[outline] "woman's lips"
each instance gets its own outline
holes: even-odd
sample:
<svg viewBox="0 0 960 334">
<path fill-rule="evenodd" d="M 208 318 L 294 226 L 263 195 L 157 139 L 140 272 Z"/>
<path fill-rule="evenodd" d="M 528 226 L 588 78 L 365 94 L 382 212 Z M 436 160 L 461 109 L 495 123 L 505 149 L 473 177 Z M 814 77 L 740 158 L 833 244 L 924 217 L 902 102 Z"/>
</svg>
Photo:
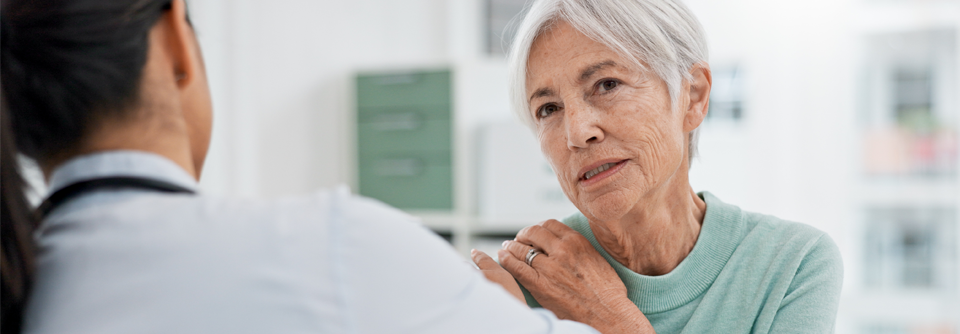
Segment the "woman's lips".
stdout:
<svg viewBox="0 0 960 334">
<path fill-rule="evenodd" d="M 582 185 L 587 185 L 594 184 L 618 172 L 625 164 L 628 160 L 621 160 L 619 161 L 607 161 L 598 163 L 588 167 L 589 169 L 581 173 L 579 181 Z"/>
</svg>

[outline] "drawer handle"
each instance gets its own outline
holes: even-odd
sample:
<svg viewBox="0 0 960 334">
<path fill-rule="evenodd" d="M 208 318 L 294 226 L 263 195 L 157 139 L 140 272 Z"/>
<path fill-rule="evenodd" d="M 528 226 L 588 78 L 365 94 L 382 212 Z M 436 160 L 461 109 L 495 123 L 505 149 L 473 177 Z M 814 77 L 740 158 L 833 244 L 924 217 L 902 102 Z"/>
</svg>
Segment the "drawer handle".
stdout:
<svg viewBox="0 0 960 334">
<path fill-rule="evenodd" d="M 424 171 L 424 164 L 419 158 L 397 158 L 395 159 L 379 159 L 375 168 L 376 173 L 380 176 L 391 177 L 412 177 L 422 175 Z"/>
<path fill-rule="evenodd" d="M 381 76 L 376 78 L 375 83 L 382 86 L 395 85 L 403 85 L 416 83 L 419 79 L 420 75 L 416 73 L 408 73 L 406 74 L 399 74 L 395 75 Z"/>
<path fill-rule="evenodd" d="M 416 130 L 422 127 L 424 123 L 424 118 L 418 112 L 407 112 L 405 113 L 390 113 L 378 115 L 371 123 L 374 129 L 381 132 L 396 131 L 409 131 Z"/>
</svg>

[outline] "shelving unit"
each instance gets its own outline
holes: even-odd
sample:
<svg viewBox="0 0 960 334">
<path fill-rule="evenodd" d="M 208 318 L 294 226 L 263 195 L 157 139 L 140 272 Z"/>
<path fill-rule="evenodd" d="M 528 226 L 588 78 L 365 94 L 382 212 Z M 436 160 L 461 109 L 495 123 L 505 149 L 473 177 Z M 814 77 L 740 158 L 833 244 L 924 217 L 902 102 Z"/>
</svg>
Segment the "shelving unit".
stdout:
<svg viewBox="0 0 960 334">
<path fill-rule="evenodd" d="M 953 1 L 922 2 L 891 1 L 859 3 L 857 7 L 858 36 L 862 43 L 861 54 L 865 64 L 862 70 L 859 132 L 862 150 L 862 167 L 856 193 L 860 213 L 854 236 L 861 257 L 845 260 L 856 274 L 843 301 L 842 310 L 850 328 L 856 333 L 957 333 L 960 329 L 960 198 L 960 180 L 957 133 L 960 128 L 960 30 L 960 3 Z"/>
</svg>

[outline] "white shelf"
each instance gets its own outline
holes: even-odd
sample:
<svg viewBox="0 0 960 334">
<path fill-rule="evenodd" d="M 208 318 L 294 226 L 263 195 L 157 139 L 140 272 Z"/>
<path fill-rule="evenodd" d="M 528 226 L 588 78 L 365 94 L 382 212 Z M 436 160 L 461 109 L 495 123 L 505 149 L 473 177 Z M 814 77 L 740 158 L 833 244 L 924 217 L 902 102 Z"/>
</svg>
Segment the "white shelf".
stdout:
<svg viewBox="0 0 960 334">
<path fill-rule="evenodd" d="M 894 322 L 907 324 L 912 323 L 960 323 L 960 302 L 956 292 L 947 292 L 928 290 L 874 291 L 869 290 L 857 295 L 849 295 L 842 298 L 841 311 L 845 315 L 862 322 Z"/>
<path fill-rule="evenodd" d="M 513 220 L 491 220 L 473 216 L 460 216 L 448 213 L 440 213 L 411 211 L 410 214 L 421 219 L 425 226 L 437 232 L 446 233 L 455 229 L 462 228 L 468 229 L 475 234 L 515 234 L 523 228 L 538 223 L 537 221 Z"/>
<path fill-rule="evenodd" d="M 960 197 L 960 180 L 953 178 L 907 178 L 901 179 L 865 178 L 861 183 L 860 200 L 869 205 L 936 205 L 951 206 L 955 205 Z"/>
<path fill-rule="evenodd" d="M 538 223 L 534 221 L 512 220 L 491 220 L 469 215 L 458 215 L 447 212 L 415 211 L 407 212 L 421 219 L 426 227 L 440 234 L 447 234 L 451 236 L 454 247 L 464 255 L 468 255 L 471 248 L 475 247 L 475 240 L 479 238 L 495 237 L 511 237 L 525 227 Z"/>
</svg>

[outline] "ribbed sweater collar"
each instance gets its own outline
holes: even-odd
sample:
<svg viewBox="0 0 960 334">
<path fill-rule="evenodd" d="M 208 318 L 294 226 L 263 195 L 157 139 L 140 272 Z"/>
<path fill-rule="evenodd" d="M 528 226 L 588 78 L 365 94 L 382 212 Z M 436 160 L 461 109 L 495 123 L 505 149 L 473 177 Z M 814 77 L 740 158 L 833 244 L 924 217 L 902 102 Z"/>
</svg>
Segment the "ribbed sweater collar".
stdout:
<svg viewBox="0 0 960 334">
<path fill-rule="evenodd" d="M 742 213 L 738 207 L 724 203 L 708 192 L 699 193 L 706 203 L 706 212 L 698 239 L 691 253 L 670 273 L 659 276 L 648 276 L 637 273 L 616 261 L 600 246 L 591 230 L 587 219 L 579 213 L 564 220 L 568 225 L 586 237 L 597 250 L 613 267 L 627 288 L 628 296 L 639 308 L 645 314 L 657 313 L 671 310 L 691 302 L 706 291 L 713 283 L 741 241 L 743 228 Z"/>
</svg>

